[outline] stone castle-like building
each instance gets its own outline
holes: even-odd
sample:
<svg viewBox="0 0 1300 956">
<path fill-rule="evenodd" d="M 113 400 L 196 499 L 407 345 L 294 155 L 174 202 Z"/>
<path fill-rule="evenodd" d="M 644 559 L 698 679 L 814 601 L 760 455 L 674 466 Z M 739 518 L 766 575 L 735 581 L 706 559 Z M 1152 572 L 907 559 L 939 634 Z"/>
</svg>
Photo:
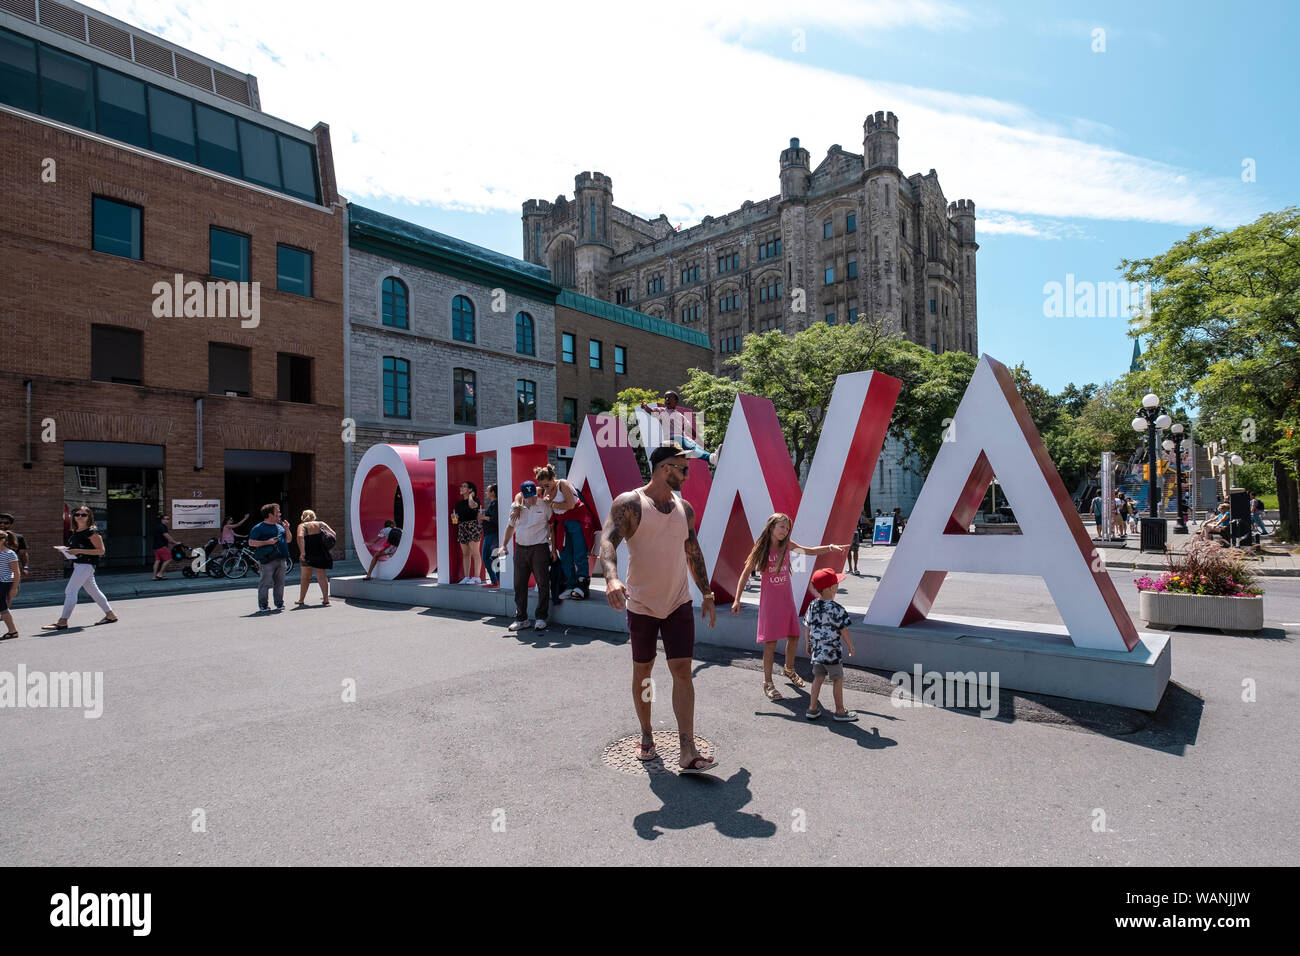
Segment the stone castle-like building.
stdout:
<svg viewBox="0 0 1300 956">
<path fill-rule="evenodd" d="M 549 268 L 554 282 L 567 288 L 706 332 L 714 347 L 715 367 L 739 350 L 744 334 L 774 330 L 794 333 L 817 321 L 852 322 L 862 314 L 937 352 L 959 349 L 977 354 L 975 209 L 971 200 L 946 201 L 935 171 L 905 176 L 898 163 L 898 121 L 894 113 L 877 112 L 864 123 L 864 154 L 858 155 L 833 144 L 815 170 L 797 138 L 780 155 L 780 193 L 683 230 L 675 229 L 664 215 L 650 221 L 613 205 L 611 177 L 595 171 L 576 175 L 574 197 L 525 201 L 522 214 L 524 259 Z"/>
</svg>

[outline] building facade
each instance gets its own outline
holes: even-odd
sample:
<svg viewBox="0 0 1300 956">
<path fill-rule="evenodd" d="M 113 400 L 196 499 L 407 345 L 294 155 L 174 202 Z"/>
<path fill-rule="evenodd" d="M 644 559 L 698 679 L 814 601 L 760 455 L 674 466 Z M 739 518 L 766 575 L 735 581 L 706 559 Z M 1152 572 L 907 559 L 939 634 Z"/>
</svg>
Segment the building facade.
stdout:
<svg viewBox="0 0 1300 956">
<path fill-rule="evenodd" d="M 545 269 L 355 204 L 348 204 L 348 418 L 355 423 L 355 440 L 351 444 L 348 484 L 365 450 L 375 443 L 413 444 L 424 438 L 473 431 L 529 419 L 557 420 L 555 302 L 558 291 Z"/>
<path fill-rule="evenodd" d="M 707 336 L 701 330 L 676 324 L 569 290 L 560 291 L 554 312 L 557 334 L 555 361 L 559 421 L 569 424 L 575 442 L 579 433 L 581 421 L 586 414 L 611 408 L 619 391 L 636 386 L 660 392 L 681 389 L 690 368 L 711 368 L 713 357 Z"/>
<path fill-rule="evenodd" d="M 176 500 L 216 500 L 220 511 L 240 516 L 274 500 L 292 519 L 309 506 L 331 522 L 343 520 L 343 229 L 327 126 L 303 129 L 261 112 L 256 80 L 75 3 L 16 2 L 0 5 L 0 183 L 7 211 L 0 225 L 0 321 L 5 359 L 0 365 L 0 508 L 12 512 L 30 547 L 34 577 L 57 577 L 68 506 L 89 503 L 107 542 L 106 568 L 138 569 L 151 563 L 151 529 Z M 218 532 L 198 527 L 175 535 L 195 545 Z"/>
</svg>

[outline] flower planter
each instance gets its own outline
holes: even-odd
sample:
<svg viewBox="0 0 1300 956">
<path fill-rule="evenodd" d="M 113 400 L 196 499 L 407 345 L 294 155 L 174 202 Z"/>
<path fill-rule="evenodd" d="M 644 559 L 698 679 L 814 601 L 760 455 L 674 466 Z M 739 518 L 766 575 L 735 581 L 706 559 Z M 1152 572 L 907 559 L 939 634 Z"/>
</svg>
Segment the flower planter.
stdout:
<svg viewBox="0 0 1300 956">
<path fill-rule="evenodd" d="M 1256 632 L 1264 628 L 1263 596 L 1233 597 L 1140 591 L 1139 596 L 1139 617 L 1149 625 L 1169 627 L 1178 626 L 1241 632 Z"/>
</svg>

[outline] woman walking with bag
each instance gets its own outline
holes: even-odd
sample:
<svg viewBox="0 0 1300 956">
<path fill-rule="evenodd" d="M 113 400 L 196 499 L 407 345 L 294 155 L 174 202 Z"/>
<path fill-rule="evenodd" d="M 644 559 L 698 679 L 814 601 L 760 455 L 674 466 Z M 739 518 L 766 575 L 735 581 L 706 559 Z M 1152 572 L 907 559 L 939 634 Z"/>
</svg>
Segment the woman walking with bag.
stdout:
<svg viewBox="0 0 1300 956">
<path fill-rule="evenodd" d="M 60 630 L 68 628 L 69 617 L 76 605 L 79 591 L 83 588 L 106 615 L 95 625 L 116 623 L 118 619 L 107 600 L 96 584 L 95 573 L 100 557 L 106 553 L 102 536 L 93 523 L 92 513 L 88 507 L 82 506 L 72 512 L 73 529 L 62 552 L 73 560 L 73 569 L 65 590 L 65 600 L 62 610 L 62 614 L 57 623 L 43 626 L 42 630 Z"/>
<path fill-rule="evenodd" d="M 296 605 L 305 606 L 307 593 L 310 586 L 313 570 L 323 597 L 322 606 L 329 606 L 329 591 L 328 570 L 333 568 L 333 559 L 330 553 L 337 542 L 337 536 L 327 523 L 318 521 L 315 512 L 309 509 L 303 511 L 297 533 L 297 540 L 300 557 L 301 576 L 300 597 Z"/>
</svg>

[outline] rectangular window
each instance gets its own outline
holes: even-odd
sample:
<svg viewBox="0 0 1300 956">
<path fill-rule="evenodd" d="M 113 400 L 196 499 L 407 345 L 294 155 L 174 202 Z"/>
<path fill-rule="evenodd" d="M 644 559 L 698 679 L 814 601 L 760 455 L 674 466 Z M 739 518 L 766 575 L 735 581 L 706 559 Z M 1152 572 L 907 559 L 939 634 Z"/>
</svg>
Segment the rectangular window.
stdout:
<svg viewBox="0 0 1300 956">
<path fill-rule="evenodd" d="M 562 361 L 573 365 L 576 361 L 576 343 L 574 333 L 563 332 L 562 335 Z"/>
<path fill-rule="evenodd" d="M 157 152 L 186 162 L 195 163 L 197 159 L 194 112 L 193 104 L 189 100 L 151 86 L 147 90 L 151 139 L 150 148 Z"/>
<path fill-rule="evenodd" d="M 142 259 L 142 210 L 138 207 L 95 195 L 93 199 L 92 216 L 93 250 L 132 259 Z"/>
<path fill-rule="evenodd" d="M 309 202 L 318 202 L 313 151 L 311 146 L 298 140 L 280 135 L 279 140 L 281 161 L 283 169 L 283 188 L 286 193 Z"/>
<path fill-rule="evenodd" d="M 216 228 L 210 226 L 210 265 L 209 274 L 215 278 L 228 279 L 240 282 L 250 281 L 250 237 Z"/>
<path fill-rule="evenodd" d="M 217 343 L 209 343 L 209 392 L 213 394 L 246 397 L 250 396 L 251 380 L 251 349 Z"/>
<path fill-rule="evenodd" d="M 825 268 L 825 285 L 833 284 L 835 280 L 834 273 L 834 265 Z"/>
<path fill-rule="evenodd" d="M 933 314 L 936 312 L 936 299 L 932 297 L 929 300 L 929 312 Z"/>
<path fill-rule="evenodd" d="M 718 272 L 721 274 L 737 269 L 739 261 L 738 253 L 734 252 L 722 255 L 718 259 Z"/>
<path fill-rule="evenodd" d="M 836 316 L 834 311 L 832 311 L 827 313 L 825 317 L 825 321 L 827 325 L 834 325 L 836 320 Z"/>
<path fill-rule="evenodd" d="M 277 245 L 277 290 L 307 297 L 312 297 L 312 253 L 283 245 Z"/>
<path fill-rule="evenodd" d="M 856 233 L 856 213 L 850 213 L 846 215 L 846 233 Z"/>
<path fill-rule="evenodd" d="M 577 442 L 579 432 L 577 408 L 577 399 L 565 396 L 562 400 L 562 421 L 570 426 L 571 441 Z"/>
<path fill-rule="evenodd" d="M 626 374 L 626 349 L 624 346 L 616 345 L 614 351 L 614 370 L 616 374 Z"/>
<path fill-rule="evenodd" d="M 277 352 L 277 397 L 280 402 L 312 403 L 312 384 L 311 380 L 312 358 Z"/>
<path fill-rule="evenodd" d="M 477 422 L 475 389 L 476 383 L 476 375 L 473 371 L 457 368 L 453 372 L 453 385 L 454 419 L 455 424 L 476 426 Z"/>
<path fill-rule="evenodd" d="M 98 133 L 146 149 L 150 147 L 150 134 L 146 106 L 145 84 L 140 81 L 101 67 L 96 69 L 97 81 Z"/>
<path fill-rule="evenodd" d="M 602 341 L 593 339 L 589 343 L 589 366 L 593 369 L 602 369 Z"/>
<path fill-rule="evenodd" d="M 833 235 L 833 219 L 827 219 L 823 225 L 823 239 L 831 239 Z"/>
<path fill-rule="evenodd" d="M 100 490 L 99 472 L 99 468 L 92 466 L 76 466 L 76 471 L 80 490 L 84 492 L 96 491 Z"/>
<path fill-rule="evenodd" d="M 142 386 L 143 335 L 140 331 L 107 326 L 91 325 L 91 378 L 96 381 Z"/>
<path fill-rule="evenodd" d="M 0 102 L 33 113 L 38 112 L 38 80 L 36 42 L 0 29 Z"/>
<path fill-rule="evenodd" d="M 857 267 L 857 263 L 855 259 L 850 259 L 847 264 L 847 279 L 853 279 L 857 278 L 858 272 Z"/>
<path fill-rule="evenodd" d="M 384 413 L 385 417 L 410 418 L 410 363 L 406 359 L 384 356 L 383 361 L 383 391 Z"/>
<path fill-rule="evenodd" d="M 198 138 L 198 151 L 199 165 L 211 170 L 234 177 L 241 177 L 241 167 L 236 119 L 226 114 L 199 104 L 194 105 Z"/>
<path fill-rule="evenodd" d="M 44 46 L 40 52 L 40 83 L 42 114 L 52 119 L 87 130 L 95 130 L 94 113 L 93 78 L 91 63 Z"/>
<path fill-rule="evenodd" d="M 254 183 L 278 190 L 282 185 L 276 134 L 269 130 L 240 119 L 239 124 L 240 155 L 243 169 L 243 178 Z"/>
<path fill-rule="evenodd" d="M 855 324 L 858 320 L 859 316 L 858 305 L 858 301 L 855 297 L 848 300 L 848 309 L 847 320 L 849 324 Z"/>
<path fill-rule="evenodd" d="M 517 380 L 517 421 L 520 422 L 536 420 L 537 415 L 536 398 L 536 383 L 531 380 Z"/>
</svg>

